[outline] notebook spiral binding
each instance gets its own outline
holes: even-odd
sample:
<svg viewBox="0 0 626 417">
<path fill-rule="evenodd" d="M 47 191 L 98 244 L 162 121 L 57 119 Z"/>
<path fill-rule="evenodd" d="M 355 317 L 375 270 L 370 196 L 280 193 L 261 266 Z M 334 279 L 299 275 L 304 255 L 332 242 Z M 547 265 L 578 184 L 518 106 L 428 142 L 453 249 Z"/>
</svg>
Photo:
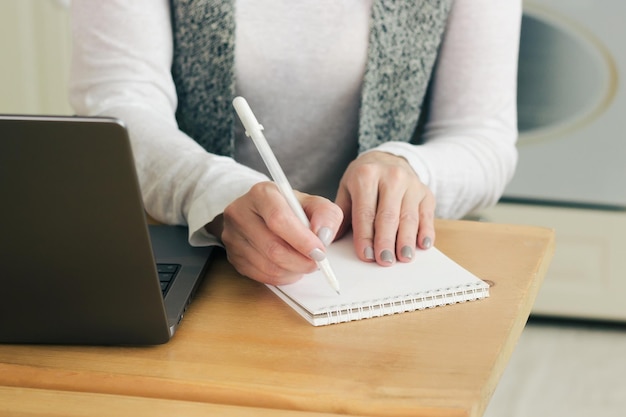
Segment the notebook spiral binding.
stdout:
<svg viewBox="0 0 626 417">
<path fill-rule="evenodd" d="M 422 293 L 380 299 L 362 303 L 337 305 L 331 307 L 323 313 L 328 324 L 337 324 L 343 322 L 359 320 L 431 308 L 439 306 L 466 302 L 485 298 L 489 296 L 489 287 L 480 282 L 473 285 L 467 285 L 445 288 L 435 291 L 429 291 Z"/>
</svg>

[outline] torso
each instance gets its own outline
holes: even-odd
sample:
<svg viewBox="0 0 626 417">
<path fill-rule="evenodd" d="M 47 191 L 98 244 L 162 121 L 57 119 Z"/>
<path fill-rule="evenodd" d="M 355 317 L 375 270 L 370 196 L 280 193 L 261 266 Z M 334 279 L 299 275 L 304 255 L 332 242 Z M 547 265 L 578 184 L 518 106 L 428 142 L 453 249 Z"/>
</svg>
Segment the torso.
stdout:
<svg viewBox="0 0 626 417">
<path fill-rule="evenodd" d="M 235 50 L 236 92 L 248 100 L 265 130 L 265 134 L 294 189 L 333 198 L 340 178 L 349 162 L 356 157 L 358 145 L 358 117 L 362 81 L 367 59 L 368 39 L 372 0 L 304 0 L 295 3 L 287 0 L 260 1 L 236 0 L 236 46 Z M 265 168 L 252 142 L 244 135 L 240 124 L 236 122 L 236 160 L 266 173 Z"/>
</svg>

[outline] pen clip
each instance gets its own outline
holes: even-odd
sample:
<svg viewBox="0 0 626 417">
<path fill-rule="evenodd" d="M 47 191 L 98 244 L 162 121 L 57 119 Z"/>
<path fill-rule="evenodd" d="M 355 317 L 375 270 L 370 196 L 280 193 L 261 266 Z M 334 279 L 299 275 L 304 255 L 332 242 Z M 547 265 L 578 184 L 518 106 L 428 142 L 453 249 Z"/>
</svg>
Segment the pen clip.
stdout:
<svg viewBox="0 0 626 417">
<path fill-rule="evenodd" d="M 246 130 L 245 131 L 245 136 L 250 138 L 252 137 L 250 133 Z M 262 131 L 264 130 L 263 124 L 262 126 L 259 122 L 258 127 L 258 129 Z"/>
</svg>

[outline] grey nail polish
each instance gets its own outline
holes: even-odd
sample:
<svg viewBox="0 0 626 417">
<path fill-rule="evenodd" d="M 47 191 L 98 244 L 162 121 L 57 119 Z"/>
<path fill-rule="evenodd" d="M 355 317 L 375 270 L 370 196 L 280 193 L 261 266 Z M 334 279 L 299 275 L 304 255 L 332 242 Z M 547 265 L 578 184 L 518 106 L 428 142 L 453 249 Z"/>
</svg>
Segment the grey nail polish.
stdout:
<svg viewBox="0 0 626 417">
<path fill-rule="evenodd" d="M 432 245 L 432 241 L 430 237 L 425 237 L 422 242 L 423 247 L 426 249 L 430 248 Z"/>
<path fill-rule="evenodd" d="M 413 257 L 413 249 L 409 246 L 405 246 L 401 249 L 401 253 L 402 257 L 410 259 L 414 258 Z"/>
<path fill-rule="evenodd" d="M 375 259 L 373 247 L 366 247 L 364 250 L 364 257 L 368 260 L 373 260 Z"/>
<path fill-rule="evenodd" d="M 318 230 L 317 237 L 318 235 L 318 237 L 327 248 L 332 242 L 332 231 L 327 227 L 323 227 Z"/>
<path fill-rule="evenodd" d="M 326 255 L 321 249 L 317 248 L 314 248 L 309 254 L 310 257 L 317 262 L 323 261 L 326 257 Z"/>
<path fill-rule="evenodd" d="M 381 253 L 381 259 L 385 262 L 389 263 L 393 263 L 394 259 L 393 253 L 389 250 L 383 250 Z"/>
</svg>

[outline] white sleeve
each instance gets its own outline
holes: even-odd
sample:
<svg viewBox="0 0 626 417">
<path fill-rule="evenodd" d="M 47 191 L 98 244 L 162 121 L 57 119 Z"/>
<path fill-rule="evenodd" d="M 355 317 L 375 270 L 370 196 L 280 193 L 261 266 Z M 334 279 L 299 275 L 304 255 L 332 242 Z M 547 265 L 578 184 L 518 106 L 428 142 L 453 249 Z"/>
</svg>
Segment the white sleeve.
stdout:
<svg viewBox="0 0 626 417">
<path fill-rule="evenodd" d="M 437 201 L 436 215 L 440 217 L 459 218 L 475 209 L 495 204 L 513 175 L 517 161 L 516 141 L 518 136 L 516 99 L 517 91 L 517 65 L 522 8 L 520 0 L 454 0 L 433 81 L 430 114 L 425 127 L 423 145 L 412 145 L 402 142 L 388 142 L 374 149 L 402 156 L 407 159 L 422 181 L 429 186 Z"/>
<path fill-rule="evenodd" d="M 228 204 L 249 190 L 252 185 L 268 177 L 237 163 L 233 159 L 208 153 L 192 139 L 178 129 L 175 114 L 177 99 L 171 72 L 173 42 L 171 32 L 169 0 L 72 0 L 73 52 L 70 85 L 70 100 L 76 112 L 83 115 L 105 115 L 120 118 L 128 126 L 146 211 L 155 219 L 168 224 L 188 224 L 190 231 L 190 243 L 195 245 L 218 244 L 217 239 L 206 232 L 204 226 L 222 212 Z"/>
</svg>

